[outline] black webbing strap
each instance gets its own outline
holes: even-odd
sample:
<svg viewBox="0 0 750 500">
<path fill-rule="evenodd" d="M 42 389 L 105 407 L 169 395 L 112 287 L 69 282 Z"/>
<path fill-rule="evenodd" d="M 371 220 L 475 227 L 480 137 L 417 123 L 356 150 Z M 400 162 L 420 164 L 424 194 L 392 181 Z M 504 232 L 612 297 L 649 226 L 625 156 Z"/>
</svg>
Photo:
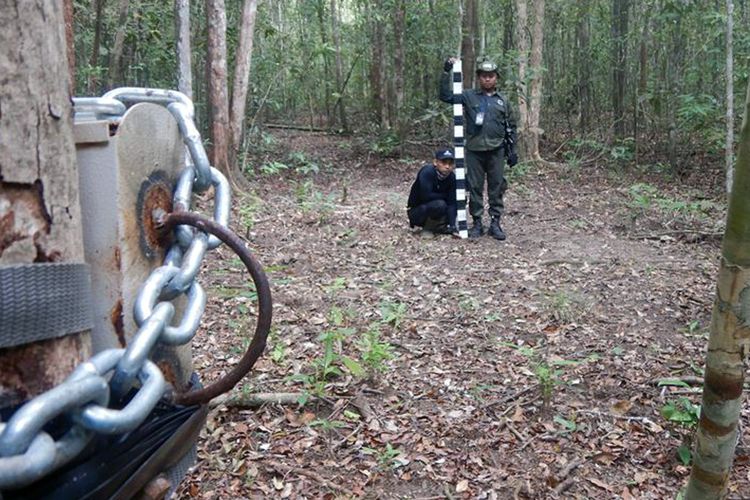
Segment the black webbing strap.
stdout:
<svg viewBox="0 0 750 500">
<path fill-rule="evenodd" d="M 91 329 L 93 325 L 91 287 L 90 282 L 89 265 L 81 263 L 37 263 L 6 266 L 0 266 L 0 348 L 16 346 L 47 339 L 59 337 Z"/>
</svg>

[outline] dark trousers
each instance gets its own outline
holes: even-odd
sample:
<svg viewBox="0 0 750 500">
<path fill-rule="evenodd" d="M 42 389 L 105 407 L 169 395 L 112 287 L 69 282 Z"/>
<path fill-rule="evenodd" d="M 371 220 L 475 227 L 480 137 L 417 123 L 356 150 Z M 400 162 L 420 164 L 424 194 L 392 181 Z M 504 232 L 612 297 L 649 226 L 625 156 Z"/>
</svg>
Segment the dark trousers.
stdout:
<svg viewBox="0 0 750 500">
<path fill-rule="evenodd" d="M 465 160 L 470 197 L 469 210 L 472 218 L 481 218 L 484 210 L 483 194 L 486 177 L 489 208 L 489 214 L 491 218 L 497 218 L 501 216 L 504 210 L 503 196 L 507 188 L 507 182 L 504 177 L 504 152 L 503 147 L 488 151 L 476 151 L 466 150 L 466 156 Z"/>
<path fill-rule="evenodd" d="M 412 227 L 417 226 L 431 229 L 425 225 L 433 225 L 427 224 L 428 220 L 436 225 L 445 225 L 448 221 L 448 207 L 445 200 L 439 199 L 412 208 L 408 210 L 408 214 L 409 222 Z"/>
</svg>

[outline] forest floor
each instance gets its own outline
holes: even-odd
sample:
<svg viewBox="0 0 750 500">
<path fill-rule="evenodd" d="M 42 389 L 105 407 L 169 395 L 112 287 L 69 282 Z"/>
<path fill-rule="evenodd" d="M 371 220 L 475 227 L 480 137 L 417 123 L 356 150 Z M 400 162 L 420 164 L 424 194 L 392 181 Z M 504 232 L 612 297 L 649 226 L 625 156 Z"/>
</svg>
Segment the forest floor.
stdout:
<svg viewBox="0 0 750 500">
<path fill-rule="evenodd" d="M 520 165 L 510 173 L 504 220 L 508 240 L 437 238 L 409 230 L 405 217 L 406 194 L 419 166 L 431 157 L 431 147 L 415 148 L 409 160 L 380 157 L 358 140 L 315 133 L 277 131 L 251 161 L 257 165 L 252 194 L 235 199 L 232 225 L 262 262 L 272 283 L 274 323 L 265 354 L 232 394 L 234 399 L 213 408 L 199 440 L 198 463 L 179 488 L 180 498 L 510 498 L 675 498 L 689 476 L 689 442 L 694 429 L 725 215 L 719 179 L 703 171 L 682 180 L 646 169 L 630 170 L 590 163 L 559 163 L 541 168 Z M 255 327 L 254 290 L 240 262 L 226 247 L 213 252 L 201 277 L 210 297 L 202 329 L 194 341 L 195 368 L 208 383 L 236 364 Z M 750 443 L 739 442 L 729 498 L 750 498 Z M 243 401 L 254 393 L 300 393 L 306 404 L 243 406 Z M 742 423 L 749 424 L 750 412 L 743 410 Z"/>
</svg>

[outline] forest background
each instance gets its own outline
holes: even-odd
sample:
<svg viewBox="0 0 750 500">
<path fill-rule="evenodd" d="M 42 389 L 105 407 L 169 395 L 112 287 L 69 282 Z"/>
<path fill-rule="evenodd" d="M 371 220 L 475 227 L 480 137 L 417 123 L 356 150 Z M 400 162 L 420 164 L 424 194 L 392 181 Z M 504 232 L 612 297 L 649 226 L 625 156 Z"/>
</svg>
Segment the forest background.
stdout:
<svg viewBox="0 0 750 500">
<path fill-rule="evenodd" d="M 242 160 L 245 149 L 263 144 L 262 124 L 292 125 L 368 135 L 373 153 L 394 154 L 407 142 L 440 142 L 448 139 L 451 110 L 437 101 L 438 79 L 446 56 L 464 54 L 467 87 L 472 84 L 474 62 L 488 57 L 501 67 L 501 91 L 516 103 L 529 99 L 535 77 L 544 83 L 540 93 L 542 142 L 562 148 L 568 162 L 592 156 L 613 160 L 615 165 L 634 164 L 678 174 L 721 158 L 727 145 L 727 119 L 732 127 L 734 102 L 741 106 L 747 81 L 747 58 L 750 53 L 750 32 L 739 28 L 727 44 L 728 10 L 737 27 L 748 26 L 748 3 L 687 0 L 546 0 L 500 0 L 374 0 L 217 1 L 193 2 L 179 1 L 174 3 L 133 0 L 74 2 L 76 95 L 100 95 L 111 87 L 122 85 L 185 89 L 186 82 L 179 82 L 177 38 L 180 22 L 189 24 L 189 89 L 196 104 L 199 126 L 218 145 L 224 144 L 209 126 L 229 119 L 212 116 L 216 106 L 209 106 L 211 86 L 226 79 L 225 87 L 237 92 L 238 66 L 251 61 L 247 83 L 247 106 L 229 98 L 230 115 L 235 115 L 238 105 L 245 120 L 240 131 L 235 132 L 232 151 L 239 151 L 240 169 L 253 169 Z M 542 63 L 520 71 L 528 57 L 524 36 L 534 37 L 533 25 L 520 25 L 528 9 L 543 28 Z M 223 71 L 207 64 L 207 53 L 212 50 L 224 53 Z M 249 30 L 251 45 L 245 44 L 237 58 L 243 30 Z M 247 27 L 247 11 L 258 11 Z M 734 67 L 728 65 L 728 50 L 733 50 Z M 215 41 L 225 30 L 226 40 Z"/>
</svg>

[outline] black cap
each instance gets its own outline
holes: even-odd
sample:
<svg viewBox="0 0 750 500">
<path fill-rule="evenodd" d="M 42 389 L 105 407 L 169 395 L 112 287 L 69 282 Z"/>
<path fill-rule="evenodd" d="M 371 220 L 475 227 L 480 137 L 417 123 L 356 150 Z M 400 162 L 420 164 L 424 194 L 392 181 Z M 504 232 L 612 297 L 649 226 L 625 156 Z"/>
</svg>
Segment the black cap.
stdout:
<svg viewBox="0 0 750 500">
<path fill-rule="evenodd" d="M 444 148 L 446 149 L 440 149 L 436 151 L 435 152 L 435 159 L 440 160 L 455 160 L 455 157 L 452 149 L 448 148 Z"/>
</svg>

